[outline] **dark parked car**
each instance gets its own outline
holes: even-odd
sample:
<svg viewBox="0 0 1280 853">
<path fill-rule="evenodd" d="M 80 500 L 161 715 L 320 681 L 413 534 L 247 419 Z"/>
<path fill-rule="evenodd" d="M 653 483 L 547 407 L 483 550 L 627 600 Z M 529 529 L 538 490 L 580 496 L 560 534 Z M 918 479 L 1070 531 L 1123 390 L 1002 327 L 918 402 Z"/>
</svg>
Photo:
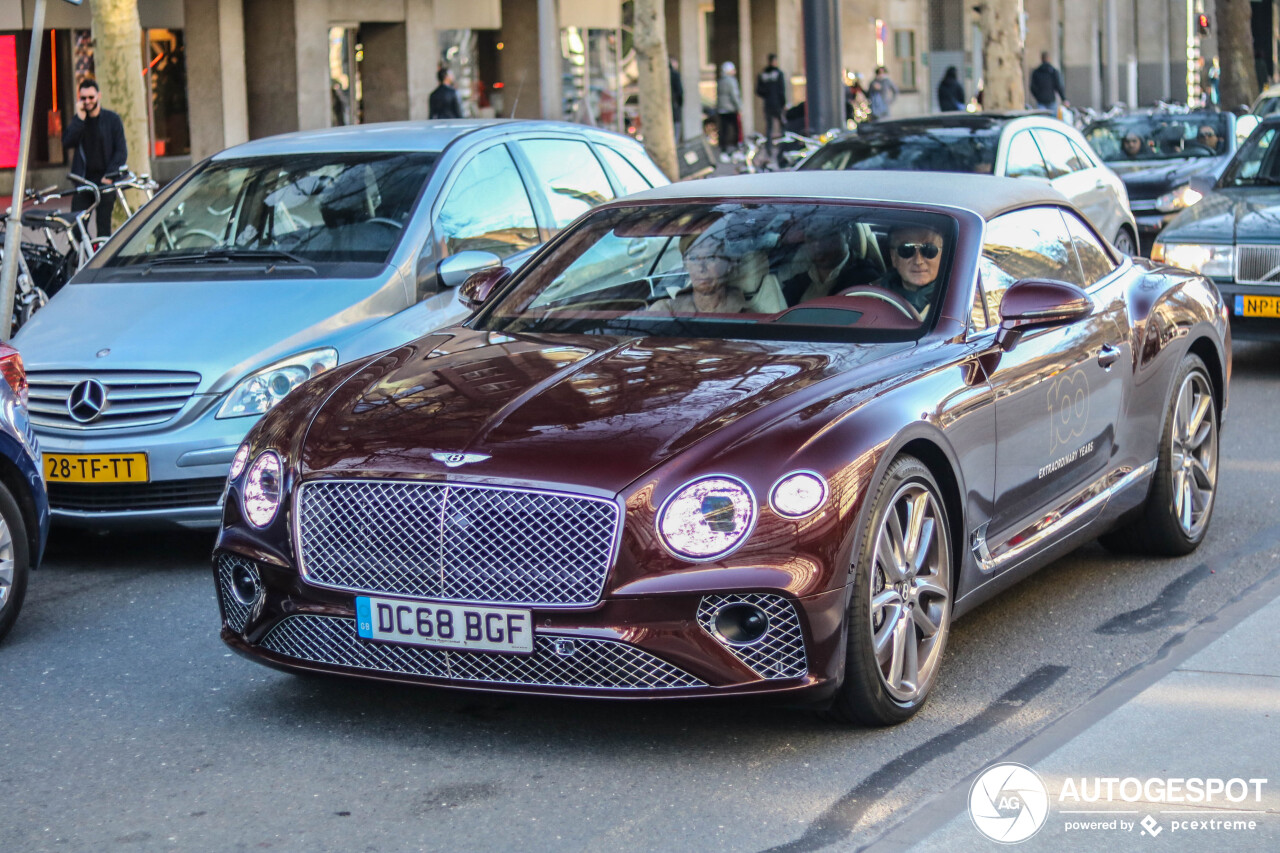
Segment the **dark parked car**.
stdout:
<svg viewBox="0 0 1280 853">
<path fill-rule="evenodd" d="M 1085 137 L 1104 162 L 1121 177 L 1127 188 L 1130 207 L 1137 221 L 1142 248 L 1146 250 L 1156 235 L 1176 214 L 1198 202 L 1221 173 L 1256 120 L 1251 117 L 1241 119 L 1228 112 L 1212 111 L 1173 111 L 1149 109 L 1137 111 L 1091 123 L 1083 131 Z"/>
<path fill-rule="evenodd" d="M 1214 281 L 1229 308 L 1233 335 L 1244 338 L 1280 339 L 1280 113 L 1269 116 L 1244 144 L 1205 200 L 1176 217 L 1160 234 L 1152 250 L 1152 258 L 1205 275 Z"/>
<path fill-rule="evenodd" d="M 43 553 L 49 526 L 49 514 L 42 471 L 40 450 L 27 413 L 28 387 L 22 357 L 13 347 L 0 342 L 0 373 L 5 381 L 0 383 L 0 640 L 10 631 L 22 606 L 30 571 L 38 567 Z"/>
<path fill-rule="evenodd" d="M 951 620 L 1076 545 L 1103 534 L 1113 547 L 1186 554 L 1203 541 L 1214 505 L 1220 421 L 1231 357 L 1219 294 L 1203 277 L 1150 269 L 1114 252 L 1063 197 L 1038 181 L 909 173 L 790 172 L 682 183 L 600 207 L 558 237 L 513 275 L 489 269 L 470 278 L 462 294 L 480 309 L 469 321 L 319 376 L 296 389 L 252 430 L 234 461 L 213 561 L 226 644 L 271 667 L 476 689 L 638 698 L 775 694 L 826 705 L 838 719 L 885 725 L 913 715 L 935 684 Z"/>
</svg>

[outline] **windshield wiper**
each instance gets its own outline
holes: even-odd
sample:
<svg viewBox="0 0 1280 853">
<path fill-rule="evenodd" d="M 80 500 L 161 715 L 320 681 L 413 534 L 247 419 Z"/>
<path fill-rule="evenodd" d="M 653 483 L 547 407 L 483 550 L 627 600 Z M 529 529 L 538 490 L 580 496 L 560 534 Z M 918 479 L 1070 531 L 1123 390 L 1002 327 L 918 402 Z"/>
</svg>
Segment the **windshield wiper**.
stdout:
<svg viewBox="0 0 1280 853">
<path fill-rule="evenodd" d="M 156 265 L 188 263 L 206 261 L 232 262 L 241 260 L 285 262 L 305 267 L 311 267 L 310 261 L 282 249 L 272 249 L 229 247 L 223 246 L 201 251 L 167 255 L 151 258 L 145 262 L 148 267 Z"/>
</svg>

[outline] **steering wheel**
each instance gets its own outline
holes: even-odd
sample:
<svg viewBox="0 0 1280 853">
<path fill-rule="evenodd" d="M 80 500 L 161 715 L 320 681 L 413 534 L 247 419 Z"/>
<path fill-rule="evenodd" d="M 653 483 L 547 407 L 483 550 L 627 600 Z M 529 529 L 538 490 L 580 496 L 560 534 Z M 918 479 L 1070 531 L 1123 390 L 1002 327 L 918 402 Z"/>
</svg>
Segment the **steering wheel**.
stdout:
<svg viewBox="0 0 1280 853">
<path fill-rule="evenodd" d="M 369 223 L 383 225 L 394 229 L 398 231 L 403 230 L 404 224 L 386 217 L 372 217 L 365 221 Z"/>
<path fill-rule="evenodd" d="M 1184 143 L 1184 151 L 1200 151 L 1209 156 L 1214 156 L 1217 152 L 1209 146 L 1196 140 L 1189 140 Z"/>
<path fill-rule="evenodd" d="M 871 285 L 858 285 L 839 292 L 839 296 L 861 296 L 876 299 L 888 303 L 901 312 L 914 322 L 922 322 L 923 318 L 917 309 L 900 294 L 887 288 Z"/>
</svg>

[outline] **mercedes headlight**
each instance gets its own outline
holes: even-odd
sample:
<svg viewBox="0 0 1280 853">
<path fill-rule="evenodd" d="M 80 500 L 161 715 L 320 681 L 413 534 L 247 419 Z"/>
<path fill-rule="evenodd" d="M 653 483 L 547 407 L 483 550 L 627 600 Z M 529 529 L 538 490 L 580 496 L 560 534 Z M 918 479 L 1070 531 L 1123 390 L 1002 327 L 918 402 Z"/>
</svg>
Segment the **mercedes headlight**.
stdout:
<svg viewBox="0 0 1280 853">
<path fill-rule="evenodd" d="M 301 353 L 273 364 L 245 378 L 231 392 L 217 413 L 217 418 L 228 418 L 263 414 L 276 405 L 287 393 L 307 379 L 336 366 L 339 354 L 332 348 L 322 348 Z"/>
<path fill-rule="evenodd" d="M 1203 197 L 1203 193 L 1194 189 L 1188 184 L 1179 187 L 1159 197 L 1156 201 L 1156 209 L 1163 213 L 1172 213 L 1192 206 L 1200 201 Z"/>
<path fill-rule="evenodd" d="M 687 484 L 669 498 L 659 512 L 657 526 L 662 542 L 677 556 L 694 561 L 710 560 L 724 556 L 742 543 L 754 524 L 756 513 L 755 498 L 743 483 L 725 476 L 711 476 Z"/>
<path fill-rule="evenodd" d="M 258 456 L 249 469 L 242 495 L 242 503 L 245 516 L 254 526 L 261 528 L 267 525 L 274 519 L 282 499 L 283 490 L 281 458 L 273 451 L 265 451 Z"/>
<path fill-rule="evenodd" d="M 1230 277 L 1233 273 L 1234 247 L 1229 245 L 1215 245 L 1180 243 L 1164 243 L 1156 242 L 1153 247 L 1151 255 L 1153 261 L 1159 261 L 1206 276 Z"/>
<path fill-rule="evenodd" d="M 770 501 L 774 509 L 778 514 L 787 518 L 796 519 L 809 515 L 818 509 L 827 497 L 827 485 L 824 479 L 815 473 L 806 471 L 799 471 L 788 475 L 779 480 L 772 490 Z"/>
</svg>

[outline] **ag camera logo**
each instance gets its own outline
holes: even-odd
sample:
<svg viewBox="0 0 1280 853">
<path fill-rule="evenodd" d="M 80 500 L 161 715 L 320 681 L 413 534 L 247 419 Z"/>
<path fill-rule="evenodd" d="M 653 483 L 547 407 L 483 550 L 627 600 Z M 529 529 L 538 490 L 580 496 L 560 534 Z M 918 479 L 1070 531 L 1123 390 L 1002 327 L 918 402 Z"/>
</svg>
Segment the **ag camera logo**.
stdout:
<svg viewBox="0 0 1280 853">
<path fill-rule="evenodd" d="M 972 822 L 981 834 L 994 841 L 1009 844 L 1025 841 L 1035 835 L 1045 825 L 1049 810 L 1049 796 L 1046 786 L 1039 775 L 1024 765 L 1013 763 L 1001 763 L 984 770 L 974 782 L 969 795 L 969 810 Z"/>
</svg>

